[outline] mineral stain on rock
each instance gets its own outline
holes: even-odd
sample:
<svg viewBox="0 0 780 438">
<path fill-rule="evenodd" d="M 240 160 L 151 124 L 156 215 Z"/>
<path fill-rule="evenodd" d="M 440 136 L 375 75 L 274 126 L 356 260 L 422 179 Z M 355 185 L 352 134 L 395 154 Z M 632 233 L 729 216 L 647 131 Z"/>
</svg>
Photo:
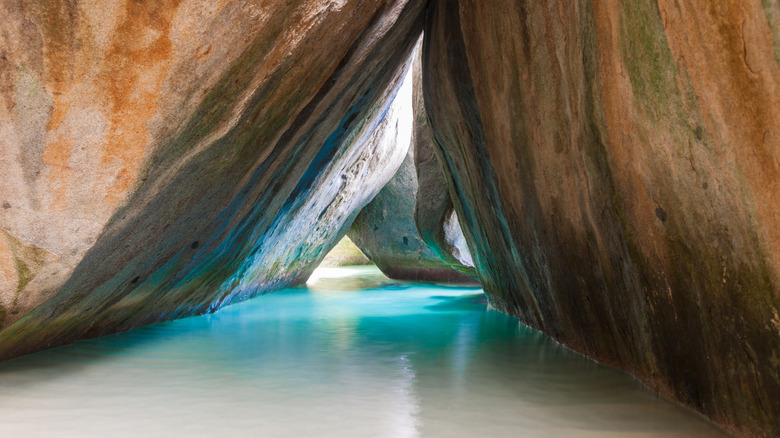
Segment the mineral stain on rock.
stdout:
<svg viewBox="0 0 780 438">
<path fill-rule="evenodd" d="M 780 249 L 778 237 L 780 174 L 777 141 L 766 142 L 764 135 L 780 122 L 780 70 L 773 56 L 778 31 L 766 14 L 766 2 L 723 1 L 700 7 L 696 1 L 577 1 L 562 9 L 560 2 L 489 2 L 437 0 L 432 2 L 426 29 L 423 77 L 428 114 L 445 166 L 453 199 L 480 278 L 493 305 L 544 331 L 571 348 L 626 369 L 658 391 L 691 406 L 733 432 L 744 436 L 772 436 L 780 433 L 780 371 L 768 363 L 780 353 L 780 337 L 767 323 L 780 304 Z"/>
<path fill-rule="evenodd" d="M 667 214 L 665 210 L 664 209 L 660 207 L 656 207 L 655 212 L 657 218 L 663 222 L 666 222 L 667 218 Z"/>
<path fill-rule="evenodd" d="M 1 75 L 16 84 L 1 89 L 4 102 L 45 120 L 38 125 L 43 135 L 29 129 L 31 119 L 0 108 L 1 149 L 10 159 L 0 161 L 0 194 L 15 203 L 0 216 L 0 227 L 31 247 L 46 248 L 52 252 L 20 292 L 20 320 L 0 331 L 0 359 L 54 345 L 166 319 L 211 311 L 231 302 L 302 281 L 343 233 L 359 209 L 393 174 L 392 161 L 402 156 L 389 147 L 371 150 L 363 146 L 393 99 L 409 56 L 423 26 L 425 1 L 413 0 L 382 2 L 348 0 L 332 6 L 315 0 L 295 2 L 230 1 L 218 3 L 197 1 L 139 2 L 93 5 L 75 1 L 67 4 L 3 3 L 2 45 L 13 71 L 27 71 L 22 85 L 41 83 L 34 93 L 18 93 L 20 74 Z M 3 272 L 0 295 L 13 298 L 20 284 L 12 252 L 1 250 Z M 43 39 L 41 46 L 19 29 L 31 29 Z M 345 185 L 331 185 L 332 175 L 348 175 Z"/>
</svg>

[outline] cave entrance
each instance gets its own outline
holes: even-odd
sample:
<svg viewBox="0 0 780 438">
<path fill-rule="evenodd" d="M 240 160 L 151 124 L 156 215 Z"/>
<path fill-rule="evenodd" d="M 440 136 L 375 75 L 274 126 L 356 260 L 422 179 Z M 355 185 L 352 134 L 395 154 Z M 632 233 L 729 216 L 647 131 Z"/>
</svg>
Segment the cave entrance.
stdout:
<svg viewBox="0 0 780 438">
<path fill-rule="evenodd" d="M 322 261 L 318 267 L 325 268 L 347 266 L 355 266 L 374 265 L 360 250 L 348 236 L 344 236 L 330 251 Z"/>
</svg>

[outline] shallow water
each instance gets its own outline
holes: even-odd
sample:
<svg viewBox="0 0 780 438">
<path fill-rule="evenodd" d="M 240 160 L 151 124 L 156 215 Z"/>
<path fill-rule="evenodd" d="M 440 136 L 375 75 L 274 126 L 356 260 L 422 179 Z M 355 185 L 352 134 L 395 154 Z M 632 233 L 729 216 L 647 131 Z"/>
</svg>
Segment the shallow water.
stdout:
<svg viewBox="0 0 780 438">
<path fill-rule="evenodd" d="M 519 325 L 516 319 L 488 309 L 480 289 L 431 286 L 394 282 L 382 277 L 374 267 L 319 269 L 306 288 L 290 289 L 231 306 L 214 314 L 153 325 L 114 336 L 85 341 L 0 364 L 0 428 L 3 436 L 46 437 L 422 437 L 721 437 L 720 431 L 692 412 L 654 396 L 626 374 L 604 367 L 566 350 L 539 333 Z"/>
</svg>

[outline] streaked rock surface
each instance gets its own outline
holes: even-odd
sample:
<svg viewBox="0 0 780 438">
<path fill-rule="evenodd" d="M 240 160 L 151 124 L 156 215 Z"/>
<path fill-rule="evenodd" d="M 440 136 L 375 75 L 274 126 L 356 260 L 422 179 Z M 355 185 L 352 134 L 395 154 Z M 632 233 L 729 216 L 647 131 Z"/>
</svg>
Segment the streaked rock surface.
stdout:
<svg viewBox="0 0 780 438">
<path fill-rule="evenodd" d="M 437 141 L 441 144 L 455 203 L 478 273 L 493 305 L 546 332 L 573 349 L 629 371 L 656 390 L 700 411 L 726 428 L 743 435 L 774 436 L 780 434 L 780 127 L 780 34 L 778 2 L 729 0 L 715 2 L 635 0 L 552 2 L 434 0 L 429 15 L 423 59 L 426 104 Z"/>
<path fill-rule="evenodd" d="M 414 207 L 414 220 L 420 237 L 431 251 L 448 266 L 466 276 L 476 279 L 477 273 L 451 197 L 454 187 L 449 187 L 442 162 L 444 158 L 435 142 L 425 106 L 422 83 L 422 49 L 415 59 L 414 95 L 413 107 L 415 116 L 414 129 L 414 163 L 418 187 Z"/>
<path fill-rule="evenodd" d="M 428 143 L 432 140 L 423 103 L 421 51 L 417 50 L 409 79 L 409 94 L 404 97 L 402 112 L 405 128 L 404 137 L 396 140 L 409 150 L 397 173 L 369 204 L 362 209 L 350 228 L 349 235 L 362 252 L 389 277 L 402 280 L 456 282 L 463 283 L 475 282 L 476 273 L 470 263 L 468 248 L 454 212 L 442 168 Z M 418 157 L 422 153 L 424 158 L 422 167 Z"/>
<path fill-rule="evenodd" d="M 0 175 L 0 304 L 0 359 L 89 336 L 96 336 L 143 324 L 212 310 L 233 300 L 300 282 L 344 232 L 352 216 L 389 178 L 404 155 L 388 149 L 370 152 L 359 148 L 381 120 L 423 24 L 424 2 L 415 0 L 380 1 L 210 2 L 193 0 L 154 2 L 2 2 L 0 33 Z"/>
<path fill-rule="evenodd" d="M 436 141 L 424 140 L 426 121 L 416 119 L 418 193 L 414 221 L 424 243 L 451 266 L 468 265 L 460 225 L 477 273 L 494 304 L 576 350 L 629 371 L 656 390 L 701 412 L 741 435 L 780 435 L 780 39 L 780 4 L 775 0 L 628 0 L 520 1 L 432 0 L 423 54 L 425 104 Z M 382 139 L 384 115 L 423 24 L 426 0 L 183 1 L 44 2 L 11 0 L 0 3 L 0 312 L 0 359 L 148 323 L 211 311 L 224 304 L 302 281 L 347 228 L 357 210 L 385 183 L 405 154 Z M 431 170 L 444 164 L 444 180 Z"/>
<path fill-rule="evenodd" d="M 361 210 L 349 230 L 348 235 L 367 257 L 388 277 L 403 280 L 453 282 L 475 282 L 475 280 L 455 271 L 433 252 L 421 238 L 414 220 L 414 208 L 417 195 L 422 189 L 418 187 L 417 177 L 414 164 L 414 148 L 412 147 L 395 175 L 370 203 Z M 449 194 L 446 189 L 439 195 L 448 198 Z M 409 122 L 411 127 L 411 116 Z"/>
</svg>

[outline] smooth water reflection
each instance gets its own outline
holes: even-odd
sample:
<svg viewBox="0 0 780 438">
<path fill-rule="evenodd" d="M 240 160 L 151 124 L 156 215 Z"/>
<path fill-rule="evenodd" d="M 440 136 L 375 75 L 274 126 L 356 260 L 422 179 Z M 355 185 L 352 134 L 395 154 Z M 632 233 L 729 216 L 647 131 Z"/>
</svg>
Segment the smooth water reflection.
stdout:
<svg viewBox="0 0 780 438">
<path fill-rule="evenodd" d="M 307 288 L 290 289 L 226 308 L 215 314 L 154 325 L 115 336 L 86 341 L 0 364 L 0 421 L 4 436 L 105 437 L 151 436 L 288 437 L 717 437 L 721 432 L 691 412 L 655 397 L 626 375 L 573 354 L 504 314 L 487 309 L 481 290 L 400 283 L 388 280 L 371 267 L 319 270 Z"/>
</svg>

